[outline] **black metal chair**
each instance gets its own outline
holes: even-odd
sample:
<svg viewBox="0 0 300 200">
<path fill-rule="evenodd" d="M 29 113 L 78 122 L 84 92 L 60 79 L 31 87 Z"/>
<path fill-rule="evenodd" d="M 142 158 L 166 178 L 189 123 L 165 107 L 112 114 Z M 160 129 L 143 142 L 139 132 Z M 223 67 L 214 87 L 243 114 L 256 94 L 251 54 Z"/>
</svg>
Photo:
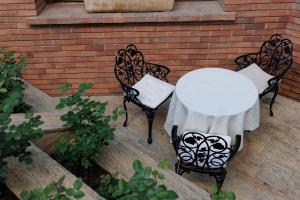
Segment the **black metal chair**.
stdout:
<svg viewBox="0 0 300 200">
<path fill-rule="evenodd" d="M 245 75 L 253 81 L 257 87 L 259 92 L 259 97 L 261 98 L 265 95 L 270 92 L 274 92 L 270 105 L 270 115 L 273 116 L 272 106 L 278 93 L 280 83 L 282 79 L 285 74 L 290 68 L 293 62 L 293 57 L 292 53 L 293 49 L 292 42 L 288 39 L 283 39 L 281 35 L 275 33 L 269 40 L 264 42 L 259 52 L 255 53 L 251 53 L 244 55 L 240 56 L 234 60 L 237 65 L 239 72 Z M 255 74 L 253 73 L 260 74 L 262 78 L 253 76 Z M 254 63 L 259 66 L 252 65 Z M 261 69 L 261 72 L 258 70 Z M 251 67 L 247 67 L 250 65 Z M 265 84 L 262 82 L 266 82 Z"/>
<path fill-rule="evenodd" d="M 207 174 L 214 177 L 216 180 L 218 189 L 219 191 L 225 179 L 226 173 L 226 167 L 238 150 L 240 146 L 241 140 L 241 135 L 237 135 L 235 139 L 235 144 L 231 146 L 231 140 L 230 136 L 216 135 L 199 133 L 195 132 L 187 132 L 183 133 L 178 137 L 177 132 L 178 126 L 173 126 L 172 131 L 172 143 L 177 155 L 177 162 L 175 165 L 175 172 L 181 175 L 185 172 L 190 172 L 190 171 Z"/>
<path fill-rule="evenodd" d="M 145 62 L 143 55 L 140 51 L 138 51 L 135 45 L 131 44 L 125 49 L 119 50 L 116 54 L 116 62 L 114 70 L 116 78 L 120 82 L 124 95 L 123 104 L 126 111 L 126 118 L 123 127 L 127 126 L 128 115 L 127 110 L 126 103 L 131 102 L 140 107 L 146 114 L 148 121 L 148 129 L 149 134 L 148 139 L 148 143 L 151 144 L 152 142 L 152 126 L 156 111 L 158 107 L 162 104 L 171 96 L 174 89 L 174 86 L 168 83 L 167 76 L 170 70 L 166 67 L 161 65 Z"/>
</svg>

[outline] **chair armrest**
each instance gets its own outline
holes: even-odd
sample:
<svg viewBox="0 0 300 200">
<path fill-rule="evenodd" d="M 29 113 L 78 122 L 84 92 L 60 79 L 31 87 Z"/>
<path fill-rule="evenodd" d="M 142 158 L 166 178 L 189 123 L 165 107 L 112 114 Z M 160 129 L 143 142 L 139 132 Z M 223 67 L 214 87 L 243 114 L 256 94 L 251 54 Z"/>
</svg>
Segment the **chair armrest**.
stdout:
<svg viewBox="0 0 300 200">
<path fill-rule="evenodd" d="M 144 72 L 145 74 L 148 73 L 153 76 L 161 80 L 168 82 L 167 77 L 168 73 L 170 72 L 169 68 L 168 68 L 165 66 L 157 64 L 150 63 L 148 62 L 144 62 Z"/>
<path fill-rule="evenodd" d="M 285 74 L 290 68 L 293 63 L 294 62 L 291 62 L 288 68 L 287 68 L 279 74 L 278 74 L 272 78 L 268 80 L 268 88 L 266 88 L 260 96 L 262 96 L 271 91 L 276 87 L 278 87 L 280 82 L 281 82 L 282 79 Z"/>
<path fill-rule="evenodd" d="M 269 87 L 273 87 L 272 88 L 280 83 L 280 82 L 282 78 L 282 76 L 280 75 L 278 75 L 268 80 L 268 83 Z"/>
<path fill-rule="evenodd" d="M 237 71 L 241 70 L 241 69 L 245 68 L 254 63 L 258 63 L 260 55 L 260 53 L 250 53 L 245 55 L 239 56 L 239 57 L 235 59 L 235 63 L 237 64 Z"/>
<path fill-rule="evenodd" d="M 140 93 L 137 89 L 123 85 L 123 87 L 122 87 L 125 94 L 126 98 L 136 104 L 141 105 L 142 105 L 141 101 L 136 97 L 138 97 Z"/>
<path fill-rule="evenodd" d="M 269 79 L 267 83 L 268 83 L 268 87 L 260 94 L 260 97 L 263 96 L 271 91 L 275 88 L 278 87 L 279 83 L 281 82 L 282 76 L 283 75 L 278 75 L 274 77 L 270 79 Z"/>
</svg>

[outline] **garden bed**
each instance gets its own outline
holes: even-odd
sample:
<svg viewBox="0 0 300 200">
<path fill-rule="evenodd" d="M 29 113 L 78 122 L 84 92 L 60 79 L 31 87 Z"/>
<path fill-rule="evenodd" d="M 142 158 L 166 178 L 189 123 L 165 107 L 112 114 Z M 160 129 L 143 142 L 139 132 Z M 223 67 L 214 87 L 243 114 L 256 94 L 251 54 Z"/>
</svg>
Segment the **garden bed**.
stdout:
<svg viewBox="0 0 300 200">
<path fill-rule="evenodd" d="M 22 190 L 30 190 L 36 187 L 44 186 L 53 180 L 57 180 L 58 177 L 66 174 L 67 185 L 73 182 L 76 178 L 75 176 L 65 169 L 48 155 L 53 153 L 53 145 L 62 137 L 71 133 L 62 127 L 62 123 L 59 118 L 61 113 L 57 112 L 52 112 L 50 113 L 39 113 L 45 123 L 42 126 L 45 132 L 44 136 L 34 143 L 38 146 L 33 145 L 31 148 L 34 160 L 33 165 L 28 166 L 20 163 L 13 159 L 9 159 L 9 170 L 7 180 L 7 184 L 10 190 L 18 196 Z M 121 176 L 127 180 L 133 173 L 131 167 L 133 159 L 138 159 L 147 166 L 152 166 L 157 165 L 155 161 L 145 153 L 141 146 L 136 144 L 133 137 L 132 139 L 129 135 L 118 135 L 113 142 L 103 148 L 101 153 L 93 160 L 102 168 L 108 172 L 111 173 L 118 171 Z M 196 200 L 203 199 L 203 200 L 210 199 L 208 193 L 191 182 L 171 171 L 166 171 L 164 174 L 166 178 L 163 182 L 167 187 L 175 191 L 178 195 L 180 199 Z M 94 200 L 102 198 L 91 189 L 86 184 L 83 191 L 88 195 L 83 199 L 90 199 L 89 195 L 93 196 Z M 19 124 L 22 120 L 22 115 L 16 113 L 13 117 L 14 123 Z"/>
</svg>

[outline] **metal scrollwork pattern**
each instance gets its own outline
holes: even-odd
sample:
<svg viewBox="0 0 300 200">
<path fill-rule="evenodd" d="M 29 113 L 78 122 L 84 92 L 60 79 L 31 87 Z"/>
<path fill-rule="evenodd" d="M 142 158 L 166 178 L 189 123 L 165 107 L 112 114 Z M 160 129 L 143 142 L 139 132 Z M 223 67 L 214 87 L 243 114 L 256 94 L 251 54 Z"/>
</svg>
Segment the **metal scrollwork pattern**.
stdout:
<svg viewBox="0 0 300 200">
<path fill-rule="evenodd" d="M 139 91 L 134 88 L 124 86 L 126 87 L 123 88 L 123 92 L 124 91 L 126 95 L 126 99 L 129 101 L 131 101 L 139 105 L 143 105 L 142 104 L 138 98 L 137 98 L 139 94 Z"/>
<path fill-rule="evenodd" d="M 260 55 L 260 53 L 252 53 L 250 54 L 244 55 L 237 58 L 235 61 L 238 66 L 238 70 L 240 70 L 247 67 L 252 64 L 254 63 L 258 63 Z"/>
<path fill-rule="evenodd" d="M 284 73 L 288 70 L 291 65 L 293 61 L 292 54 L 292 42 L 288 39 L 282 39 L 281 35 L 276 34 L 271 37 L 270 40 L 265 42 L 262 46 L 260 59 L 258 65 L 265 71 L 270 74 L 275 76 L 280 75 Z"/>
<path fill-rule="evenodd" d="M 289 69 L 293 62 L 293 58 L 292 51 L 293 51 L 292 42 L 288 39 L 283 39 L 281 35 L 277 34 L 271 36 L 270 40 L 264 42 L 259 53 L 252 53 L 248 54 L 238 57 L 235 61 L 238 66 L 238 70 L 242 69 L 248 66 L 253 63 L 259 64 L 259 67 L 269 74 L 275 76 L 283 76 L 285 72 Z"/>
<path fill-rule="evenodd" d="M 188 166 L 194 166 L 198 168 L 221 168 L 226 166 L 230 159 L 232 150 L 231 150 L 230 146 L 225 139 L 219 136 L 210 135 L 206 136 L 203 134 L 195 132 L 188 132 L 182 134 L 178 139 L 174 146 L 177 154 L 179 157 L 181 162 Z"/>
<path fill-rule="evenodd" d="M 120 50 L 116 53 L 116 57 L 115 74 L 120 83 L 130 87 L 132 86 L 143 77 L 143 69 L 144 61 L 143 54 L 139 51 L 137 49 L 134 45 L 128 45 L 126 49 L 122 49 Z"/>
<path fill-rule="evenodd" d="M 144 72 L 145 74 L 149 74 L 161 80 L 168 82 L 167 78 L 168 72 L 169 74 L 169 69 L 167 67 L 151 63 L 145 62 L 144 65 Z"/>
</svg>

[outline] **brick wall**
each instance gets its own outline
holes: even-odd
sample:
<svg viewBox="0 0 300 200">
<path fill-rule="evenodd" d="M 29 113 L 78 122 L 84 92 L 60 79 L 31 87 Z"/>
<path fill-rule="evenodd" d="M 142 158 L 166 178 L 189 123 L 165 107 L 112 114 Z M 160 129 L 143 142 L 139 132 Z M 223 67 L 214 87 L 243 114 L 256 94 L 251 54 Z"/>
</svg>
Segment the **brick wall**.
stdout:
<svg viewBox="0 0 300 200">
<path fill-rule="evenodd" d="M 174 82 L 187 71 L 203 67 L 212 66 L 234 69 L 234 60 L 237 56 L 250 52 L 257 51 L 262 42 L 275 33 L 283 34 L 294 42 L 295 48 L 294 52 L 296 63 L 282 83 L 281 93 L 295 99 L 300 100 L 300 30 L 299 26 L 300 20 L 300 2 L 296 0 L 222 0 L 225 11 L 236 11 L 237 20 L 230 23 L 220 22 L 194 23 L 144 24 L 102 25 L 98 24 L 88 25 L 55 25 L 30 27 L 25 21 L 26 16 L 35 16 L 44 8 L 44 0 L 0 0 L 0 45 L 15 50 L 27 59 L 28 66 L 23 73 L 25 79 L 51 95 L 58 95 L 57 86 L 68 81 L 75 83 L 75 88 L 82 81 L 95 83 L 95 88 L 89 92 L 93 95 L 120 93 L 119 86 L 114 77 L 113 71 L 114 61 L 114 51 L 130 43 L 134 43 L 144 52 L 146 60 L 166 65 L 171 69 L 170 80 Z"/>
<path fill-rule="evenodd" d="M 295 63 L 293 70 L 286 76 L 285 83 L 287 84 L 282 85 L 282 93 L 293 98 L 297 98 L 299 101 L 299 96 L 300 90 L 299 92 L 300 82 L 300 0 L 296 0 L 296 2 L 293 6 L 293 9 L 291 13 L 291 16 L 287 25 L 286 33 L 291 40 L 293 41 L 294 45 L 294 53 Z"/>
</svg>

